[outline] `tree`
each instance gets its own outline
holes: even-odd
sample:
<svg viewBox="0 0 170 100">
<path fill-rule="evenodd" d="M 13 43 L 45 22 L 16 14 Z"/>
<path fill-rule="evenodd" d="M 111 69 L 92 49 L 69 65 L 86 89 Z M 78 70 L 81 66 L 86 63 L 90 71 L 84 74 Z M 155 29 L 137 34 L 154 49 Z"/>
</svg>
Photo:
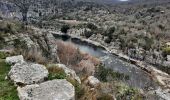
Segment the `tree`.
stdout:
<svg viewBox="0 0 170 100">
<path fill-rule="evenodd" d="M 61 28 L 61 32 L 65 33 L 66 34 L 70 28 L 70 26 L 68 25 L 63 25 Z"/>
<path fill-rule="evenodd" d="M 35 2 L 35 0 L 9 0 L 9 1 L 17 6 L 22 14 L 22 19 L 24 23 L 27 23 L 27 14 L 32 3 L 33 5 Z"/>
</svg>

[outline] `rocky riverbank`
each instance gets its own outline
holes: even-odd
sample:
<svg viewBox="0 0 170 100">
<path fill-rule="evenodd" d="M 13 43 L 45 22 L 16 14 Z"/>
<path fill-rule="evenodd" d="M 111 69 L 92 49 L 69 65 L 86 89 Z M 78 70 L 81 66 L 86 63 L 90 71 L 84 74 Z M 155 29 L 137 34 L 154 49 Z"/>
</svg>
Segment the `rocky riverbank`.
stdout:
<svg viewBox="0 0 170 100">
<path fill-rule="evenodd" d="M 70 40 L 74 41 L 78 42 L 76 41 L 81 41 L 81 43 L 86 43 L 88 45 L 95 46 L 93 47 L 105 49 L 106 51 L 114 55 L 115 55 L 121 59 L 126 61 L 135 65 L 147 73 L 152 77 L 154 81 L 158 82 L 161 87 L 161 89 L 154 92 L 157 93 L 164 98 L 168 100 L 169 97 L 170 99 L 170 93 L 169 95 L 170 89 L 170 78 L 169 74 L 166 73 L 160 70 L 159 70 L 153 66 L 146 63 L 142 61 L 137 60 L 129 57 L 121 53 L 116 50 L 110 49 L 104 46 L 97 42 L 91 41 L 93 40 L 85 39 L 84 39 L 80 37 L 69 35 L 61 34 L 63 33 L 53 32 L 51 30 L 51 33 L 55 36 L 59 36 L 63 37 L 66 36 L 71 39 Z M 159 91 L 164 91 L 164 95 L 159 94 L 162 93 Z"/>
<path fill-rule="evenodd" d="M 101 83 L 94 77 L 90 75 L 89 77 L 85 77 L 84 79 L 80 81 L 80 79 L 73 70 L 69 69 L 70 66 L 67 67 L 61 64 L 52 64 L 55 63 L 60 62 L 60 60 L 58 60 L 57 49 L 59 48 L 53 35 L 61 36 L 65 35 L 60 32 L 55 32 L 36 28 L 32 28 L 33 30 L 32 34 L 26 33 L 24 34 L 20 34 L 12 35 L 11 38 L 7 37 L 3 37 L 6 38 L 6 43 L 10 45 L 8 46 L 11 48 L 15 47 L 14 50 L 8 49 L 4 47 L 3 51 L 11 52 L 11 53 L 15 50 L 14 55 L 19 54 L 25 54 L 24 57 L 21 56 L 6 58 L 6 62 L 10 64 L 12 64 L 11 70 L 9 71 L 8 78 L 13 81 L 13 83 L 20 88 L 16 89 L 20 92 L 19 95 L 20 99 L 23 100 L 23 98 L 42 98 L 44 96 L 40 95 L 38 97 L 34 96 L 36 91 L 39 95 L 45 92 L 41 92 L 47 90 L 50 88 L 55 88 L 55 85 L 50 87 L 50 86 L 46 88 L 40 86 L 48 86 L 48 84 L 52 84 L 56 82 L 56 78 L 66 78 L 66 76 L 70 76 L 79 83 L 84 83 L 80 85 L 85 87 L 85 90 L 83 89 L 85 95 L 84 96 L 88 95 L 89 96 L 93 96 L 88 98 L 93 98 L 94 94 L 96 94 L 99 98 L 100 96 L 100 92 L 103 93 L 103 91 L 101 92 L 98 88 L 98 86 L 102 89 L 104 89 L 109 86 L 108 84 L 112 85 L 111 84 L 113 83 L 108 83 L 107 85 L 103 83 Z M 81 42 L 90 46 L 100 48 L 107 51 L 107 52 L 112 53 L 107 47 L 103 46 L 99 43 L 89 40 L 73 36 L 67 36 L 71 39 L 76 42 Z M 162 96 L 160 91 L 164 91 L 165 93 L 165 97 L 161 97 L 164 98 L 168 97 L 166 93 L 169 91 L 166 87 L 168 83 L 166 84 L 162 83 L 166 90 L 161 89 L 157 91 L 158 95 Z M 131 61 L 133 63 L 140 63 L 137 61 L 133 61 L 133 59 L 130 59 L 120 55 L 121 54 L 115 54 L 118 58 L 123 59 L 127 61 Z M 153 74 L 154 73 L 147 73 L 150 75 L 157 76 L 158 73 L 162 77 L 167 77 L 167 75 L 159 73 L 158 72 L 160 71 L 158 71 Z M 92 66 L 87 64 L 89 63 L 89 61 L 87 56 L 86 56 L 83 61 L 87 60 L 88 62 L 88 63 L 82 63 L 88 66 Z M 61 73 L 61 75 L 56 74 L 55 70 L 56 66 L 60 68 L 59 71 L 57 68 L 57 73 Z M 115 98 L 113 97 L 117 95 L 115 93 L 111 93 L 111 98 Z M 75 94 L 81 95 L 79 93 L 81 89 L 78 84 L 79 91 Z M 49 73 L 49 70 L 55 73 L 54 75 Z M 31 90 L 33 90 L 31 94 L 26 94 Z M 136 94 L 135 90 L 132 89 L 134 94 Z M 55 92 L 53 91 L 58 91 L 58 90 L 50 91 L 55 94 Z M 79 67 L 85 66 L 81 64 Z M 50 76 L 50 80 L 46 79 Z M 125 88 L 125 93 L 128 92 Z M 131 87 L 127 89 L 130 91 Z M 91 90 L 93 87 L 94 89 L 95 90 Z M 25 61 L 24 58 L 28 60 Z M 27 93 L 23 95 L 22 93 Z M 74 87 L 77 88 L 77 85 Z M 87 85 L 84 86 L 85 83 Z M 77 91 L 76 89 L 74 92 Z M 46 65 L 46 67 L 43 66 Z M 165 82 L 164 79 L 163 82 Z M 21 52 L 24 51 L 26 52 Z M 40 64 L 35 64 L 38 63 Z M 115 88 L 114 86 L 113 89 Z M 88 94 L 91 93 L 93 94 Z M 29 96 L 24 96 L 27 95 Z M 118 94 L 117 97 L 119 96 Z"/>
</svg>

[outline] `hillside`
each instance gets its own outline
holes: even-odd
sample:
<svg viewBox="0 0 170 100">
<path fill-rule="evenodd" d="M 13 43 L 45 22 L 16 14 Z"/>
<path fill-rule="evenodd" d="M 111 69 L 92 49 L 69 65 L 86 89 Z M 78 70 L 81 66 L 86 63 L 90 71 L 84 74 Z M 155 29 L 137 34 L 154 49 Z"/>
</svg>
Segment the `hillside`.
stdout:
<svg viewBox="0 0 170 100">
<path fill-rule="evenodd" d="M 0 3 L 0 89 L 0 100 L 85 100 L 169 100 L 170 96 L 170 4 L 169 0 L 131 0 L 127 1 L 121 0 L 13 0 L 1 0 Z"/>
</svg>

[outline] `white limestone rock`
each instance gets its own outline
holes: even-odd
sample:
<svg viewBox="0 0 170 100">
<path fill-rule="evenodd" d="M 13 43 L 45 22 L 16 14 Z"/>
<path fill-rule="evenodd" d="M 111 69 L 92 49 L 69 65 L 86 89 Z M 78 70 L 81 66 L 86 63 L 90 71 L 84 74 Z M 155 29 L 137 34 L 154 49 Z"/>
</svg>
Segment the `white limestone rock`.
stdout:
<svg viewBox="0 0 170 100">
<path fill-rule="evenodd" d="M 75 90 L 73 85 L 64 79 L 60 79 L 62 80 L 55 80 L 49 81 L 39 84 L 32 85 L 28 85 L 24 87 L 19 87 L 17 88 L 18 92 L 18 93 L 20 100 L 75 100 Z"/>
<path fill-rule="evenodd" d="M 17 55 L 19 56 L 15 56 L 7 57 L 5 61 L 5 62 L 12 65 L 13 64 L 19 63 L 23 63 L 24 61 L 24 59 L 22 55 Z"/>
<path fill-rule="evenodd" d="M 8 78 L 12 80 L 12 82 L 13 80 L 15 84 L 20 85 L 26 85 L 30 84 L 39 83 L 44 81 L 44 79 L 48 77 L 48 71 L 45 66 L 38 64 L 23 62 L 25 63 L 18 63 L 11 67 L 11 69 L 9 73 L 8 74 Z"/>
<path fill-rule="evenodd" d="M 88 80 L 89 85 L 93 86 L 91 87 L 96 87 L 100 85 L 100 81 L 96 78 L 93 76 L 89 76 L 87 80 Z"/>
</svg>

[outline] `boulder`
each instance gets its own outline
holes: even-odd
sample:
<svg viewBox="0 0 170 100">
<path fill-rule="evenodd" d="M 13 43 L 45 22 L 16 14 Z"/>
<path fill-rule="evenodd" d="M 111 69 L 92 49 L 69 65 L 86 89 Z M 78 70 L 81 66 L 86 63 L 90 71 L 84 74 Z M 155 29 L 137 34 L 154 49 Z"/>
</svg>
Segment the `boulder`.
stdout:
<svg viewBox="0 0 170 100">
<path fill-rule="evenodd" d="M 75 71 L 69 68 L 62 64 L 50 64 L 52 65 L 48 65 L 48 67 L 52 67 L 55 66 L 63 69 L 67 76 L 68 76 L 74 79 L 79 83 L 81 84 L 81 82 L 80 78 L 76 75 Z"/>
<path fill-rule="evenodd" d="M 22 55 L 18 55 L 18 56 L 7 57 L 5 61 L 7 63 L 13 65 L 11 64 L 22 63 L 24 62 L 24 59 Z"/>
<path fill-rule="evenodd" d="M 45 39 L 49 49 L 50 57 L 50 58 L 54 60 L 58 60 L 57 51 L 58 48 L 56 44 L 56 40 L 54 36 L 50 33 L 47 33 Z"/>
<path fill-rule="evenodd" d="M 28 85 L 24 87 L 18 87 L 17 89 L 20 100 L 75 100 L 75 90 L 73 85 L 65 80 L 66 79 L 63 79 L 59 80 L 54 80 L 45 82 L 38 85 L 39 84 L 29 85 Z"/>
<path fill-rule="evenodd" d="M 18 63 L 11 67 L 11 69 L 9 73 L 8 74 L 8 78 L 12 80 L 12 82 L 13 80 L 15 84 L 20 85 L 25 85 L 37 83 L 45 81 L 43 80 L 48 77 L 48 71 L 45 66 L 38 64 L 23 62 L 25 63 Z"/>
<path fill-rule="evenodd" d="M 170 98 L 170 89 L 168 89 L 162 90 L 161 88 L 157 88 L 159 89 L 155 90 L 155 94 L 159 96 L 160 97 L 165 100 L 169 100 Z"/>
<path fill-rule="evenodd" d="M 98 79 L 93 76 L 89 76 L 87 79 L 90 86 L 95 87 L 99 86 L 100 85 L 100 81 Z"/>
</svg>

